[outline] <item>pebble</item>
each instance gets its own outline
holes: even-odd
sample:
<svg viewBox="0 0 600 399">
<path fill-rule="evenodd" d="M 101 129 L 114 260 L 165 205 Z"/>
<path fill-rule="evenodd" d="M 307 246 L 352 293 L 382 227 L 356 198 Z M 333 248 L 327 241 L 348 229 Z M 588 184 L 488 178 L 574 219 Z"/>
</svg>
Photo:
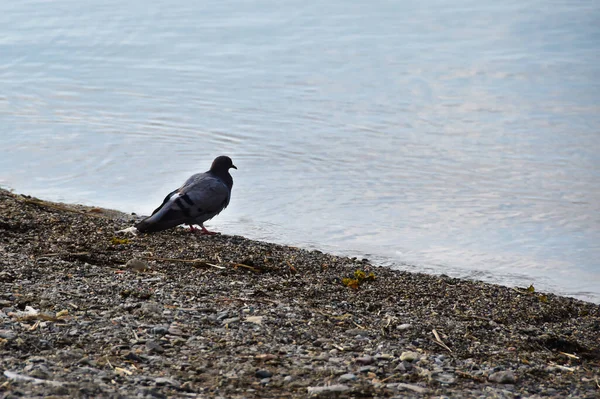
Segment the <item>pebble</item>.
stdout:
<svg viewBox="0 0 600 399">
<path fill-rule="evenodd" d="M 438 382 L 442 384 L 450 385 L 455 383 L 456 382 L 456 378 L 454 374 L 445 372 L 433 372 L 429 377 L 431 381 L 434 381 Z"/>
<path fill-rule="evenodd" d="M 2 338 L 8 340 L 12 340 L 16 338 L 18 334 L 13 331 L 9 330 L 0 330 L 0 338 Z"/>
<path fill-rule="evenodd" d="M 156 325 L 158 326 L 154 326 L 151 330 L 151 333 L 155 335 L 162 336 L 166 335 L 169 331 L 169 326 L 161 325 Z"/>
<path fill-rule="evenodd" d="M 413 367 L 412 364 L 406 361 L 402 361 L 396 366 L 394 370 L 396 371 L 403 372 L 403 373 L 408 371 L 412 370 Z"/>
<path fill-rule="evenodd" d="M 411 324 L 405 323 L 406 324 L 401 324 L 396 327 L 397 330 L 404 331 L 409 329 L 413 326 Z"/>
<path fill-rule="evenodd" d="M 357 370 L 361 373 L 364 373 L 373 372 L 377 370 L 377 367 L 373 366 L 364 366 L 362 367 L 361 367 Z"/>
<path fill-rule="evenodd" d="M 354 381 L 358 378 L 357 377 L 355 374 L 349 373 L 347 373 L 342 375 L 338 378 L 339 382 L 345 382 Z"/>
<path fill-rule="evenodd" d="M 40 363 L 48 361 L 46 359 L 46 358 L 39 356 L 32 356 L 27 359 L 27 363 Z"/>
<path fill-rule="evenodd" d="M 175 324 L 173 324 L 169 326 L 168 331 L 169 334 L 175 336 L 181 336 L 185 334 L 183 332 L 179 325 Z"/>
<path fill-rule="evenodd" d="M 162 307 L 160 304 L 151 302 L 147 302 L 147 303 L 142 304 L 140 308 L 136 310 L 143 315 L 151 317 L 161 317 L 162 315 Z"/>
<path fill-rule="evenodd" d="M 346 330 L 346 334 L 353 336 L 360 336 L 364 337 L 369 335 L 369 331 L 365 329 L 353 328 L 355 329 L 350 329 Z"/>
<path fill-rule="evenodd" d="M 364 365 L 369 365 L 373 363 L 374 363 L 374 361 L 373 357 L 366 355 L 367 356 L 362 356 L 355 359 L 356 363 Z"/>
<path fill-rule="evenodd" d="M 309 396 L 323 397 L 331 395 L 337 395 L 345 392 L 351 389 L 347 386 L 342 384 L 337 384 L 333 385 L 319 387 L 308 387 L 307 390 Z"/>
<path fill-rule="evenodd" d="M 412 362 L 419 358 L 420 356 L 417 352 L 407 351 L 406 351 L 402 353 L 400 357 L 400 360 L 410 362 Z"/>
<path fill-rule="evenodd" d="M 129 269 L 132 270 L 139 272 L 143 272 L 147 270 L 149 265 L 145 262 L 139 259 L 133 258 L 128 261 L 125 266 Z"/>
<path fill-rule="evenodd" d="M 262 379 L 269 378 L 273 376 L 273 373 L 267 370 L 260 369 L 255 372 L 255 376 Z"/>
<path fill-rule="evenodd" d="M 181 384 L 177 381 L 173 379 L 164 377 L 159 377 L 154 379 L 156 385 L 161 386 L 167 385 L 172 386 L 176 388 L 180 387 Z"/>
<path fill-rule="evenodd" d="M 512 371 L 508 370 L 509 371 L 499 371 L 492 374 L 488 377 L 489 382 L 494 382 L 504 384 L 512 384 L 516 383 L 516 377 Z"/>
<path fill-rule="evenodd" d="M 221 312 L 216 315 L 216 319 L 217 321 L 221 321 L 227 318 L 229 313 L 228 311 L 224 311 L 222 312 Z"/>
<path fill-rule="evenodd" d="M 405 383 L 398 383 L 396 386 L 397 390 L 398 389 L 410 390 L 422 394 L 428 392 L 428 389 L 424 387 L 418 385 Z"/>
<path fill-rule="evenodd" d="M 227 325 L 233 324 L 239 322 L 240 320 L 240 318 L 238 317 L 232 317 L 234 318 L 230 318 L 224 319 L 222 320 L 222 324 Z"/>
<path fill-rule="evenodd" d="M 164 353 L 165 349 L 157 342 L 152 340 L 150 340 L 146 342 L 146 347 L 149 353 L 157 353 L 159 354 Z"/>
<path fill-rule="evenodd" d="M 138 355 L 133 352 L 128 352 L 122 356 L 124 359 L 131 360 L 135 362 L 143 362 L 144 360 L 145 359 Z"/>
</svg>

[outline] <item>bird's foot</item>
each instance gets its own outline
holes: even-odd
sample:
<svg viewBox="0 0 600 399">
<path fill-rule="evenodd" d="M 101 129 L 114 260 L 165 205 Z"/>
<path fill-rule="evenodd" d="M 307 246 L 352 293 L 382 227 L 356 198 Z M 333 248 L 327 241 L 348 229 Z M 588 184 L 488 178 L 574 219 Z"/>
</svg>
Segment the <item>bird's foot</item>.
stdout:
<svg viewBox="0 0 600 399">
<path fill-rule="evenodd" d="M 210 231 L 205 228 L 205 227 L 201 225 L 201 230 L 200 234 L 207 235 L 216 235 L 220 233 Z"/>
</svg>

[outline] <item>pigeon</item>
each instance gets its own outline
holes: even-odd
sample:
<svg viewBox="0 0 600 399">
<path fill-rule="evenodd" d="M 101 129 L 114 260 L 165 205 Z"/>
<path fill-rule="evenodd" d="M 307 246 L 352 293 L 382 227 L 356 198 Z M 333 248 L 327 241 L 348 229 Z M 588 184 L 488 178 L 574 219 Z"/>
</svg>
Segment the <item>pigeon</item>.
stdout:
<svg viewBox="0 0 600 399">
<path fill-rule="evenodd" d="M 168 194 L 161 205 L 148 217 L 139 222 L 135 227 L 139 233 L 146 233 L 162 231 L 183 224 L 189 225 L 192 232 L 196 231 L 194 225 L 200 225 L 202 234 L 217 234 L 206 229 L 202 224 L 217 215 L 229 205 L 233 183 L 233 179 L 229 172 L 230 168 L 238 169 L 228 156 L 218 156 L 213 162 L 210 169 L 206 172 L 192 175 L 181 187 Z"/>
</svg>

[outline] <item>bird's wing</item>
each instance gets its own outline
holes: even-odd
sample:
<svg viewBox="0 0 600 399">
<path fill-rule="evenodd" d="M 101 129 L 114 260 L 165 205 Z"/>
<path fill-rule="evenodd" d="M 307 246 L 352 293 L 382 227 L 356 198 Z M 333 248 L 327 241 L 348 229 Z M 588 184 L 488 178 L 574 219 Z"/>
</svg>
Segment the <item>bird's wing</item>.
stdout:
<svg viewBox="0 0 600 399">
<path fill-rule="evenodd" d="M 141 232 L 151 232 L 164 230 L 185 223 L 189 224 L 196 223 L 201 223 L 216 215 L 228 205 L 230 196 L 230 190 L 221 180 L 211 175 L 205 174 L 198 174 L 189 178 L 181 188 L 170 193 L 164 200 L 162 205 L 154 211 L 153 215 L 141 221 L 136 227 Z"/>
<path fill-rule="evenodd" d="M 191 177 L 179 191 L 179 195 L 183 204 L 188 207 L 196 219 L 203 214 L 211 214 L 218 213 L 224 209 L 228 205 L 230 198 L 231 191 L 222 180 L 214 176 L 206 174 L 200 174 Z"/>
</svg>

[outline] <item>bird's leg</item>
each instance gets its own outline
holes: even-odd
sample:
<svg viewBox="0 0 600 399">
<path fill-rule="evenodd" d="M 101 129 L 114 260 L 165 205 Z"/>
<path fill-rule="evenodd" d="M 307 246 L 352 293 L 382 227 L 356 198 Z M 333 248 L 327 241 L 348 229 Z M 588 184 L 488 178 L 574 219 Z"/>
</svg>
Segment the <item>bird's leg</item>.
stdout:
<svg viewBox="0 0 600 399">
<path fill-rule="evenodd" d="M 210 235 L 214 235 L 219 234 L 216 232 L 212 232 L 206 229 L 203 225 L 204 224 L 200 224 L 201 230 L 201 234 Z"/>
<path fill-rule="evenodd" d="M 193 225 L 189 225 L 190 229 L 190 232 L 193 233 L 197 231 L 197 230 Z"/>
</svg>

